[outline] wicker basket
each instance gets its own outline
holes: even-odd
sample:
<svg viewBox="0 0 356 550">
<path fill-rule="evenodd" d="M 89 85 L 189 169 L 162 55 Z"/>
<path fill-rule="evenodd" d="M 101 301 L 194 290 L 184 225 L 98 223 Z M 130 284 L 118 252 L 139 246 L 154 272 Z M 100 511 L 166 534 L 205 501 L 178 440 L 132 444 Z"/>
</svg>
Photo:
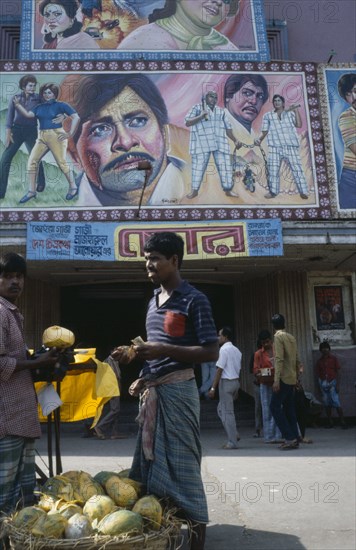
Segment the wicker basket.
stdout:
<svg viewBox="0 0 356 550">
<path fill-rule="evenodd" d="M 3 523 L 3 528 L 9 539 L 11 550 L 121 550 L 178 550 L 182 545 L 183 538 L 180 534 L 181 524 L 175 517 L 166 518 L 166 526 L 157 531 L 151 531 L 147 534 L 131 537 L 123 536 L 107 536 L 97 535 L 73 540 L 65 539 L 47 539 L 35 537 L 14 527 L 10 518 L 5 519 Z"/>
</svg>

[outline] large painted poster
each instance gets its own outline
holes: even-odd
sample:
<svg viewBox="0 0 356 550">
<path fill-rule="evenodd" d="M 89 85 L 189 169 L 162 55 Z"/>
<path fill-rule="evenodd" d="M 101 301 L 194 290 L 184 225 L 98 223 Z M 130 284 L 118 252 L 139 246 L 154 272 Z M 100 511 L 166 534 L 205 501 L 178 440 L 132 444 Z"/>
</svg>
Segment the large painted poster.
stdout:
<svg viewBox="0 0 356 550">
<path fill-rule="evenodd" d="M 320 66 L 321 94 L 323 101 L 323 115 L 326 131 L 326 138 L 329 145 L 327 149 L 329 157 L 330 177 L 332 184 L 332 199 L 335 210 L 342 217 L 348 217 L 356 214 L 356 65 L 342 65 Z"/>
<path fill-rule="evenodd" d="M 21 37 L 21 58 L 37 60 L 84 59 L 151 59 L 161 60 L 165 59 L 254 60 L 269 61 L 269 55 L 263 6 L 263 0 L 57 0 L 22 0 L 23 6 Z"/>
<path fill-rule="evenodd" d="M 121 219 L 174 220 L 276 218 L 289 220 L 328 219 L 331 213 L 317 86 L 316 66 L 312 64 L 286 63 L 259 64 L 218 62 L 87 62 L 6 62 L 1 68 L 1 160 L 0 215 L 2 220 L 112 220 Z"/>
</svg>

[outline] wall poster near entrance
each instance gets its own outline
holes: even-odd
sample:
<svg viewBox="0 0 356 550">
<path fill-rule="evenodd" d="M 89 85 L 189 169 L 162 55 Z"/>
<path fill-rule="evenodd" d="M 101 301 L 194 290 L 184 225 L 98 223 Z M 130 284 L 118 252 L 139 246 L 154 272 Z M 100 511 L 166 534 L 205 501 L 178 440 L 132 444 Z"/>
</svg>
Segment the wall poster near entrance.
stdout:
<svg viewBox="0 0 356 550">
<path fill-rule="evenodd" d="M 20 51 L 21 59 L 45 61 L 52 60 L 164 60 L 183 59 L 187 60 L 270 61 L 263 5 L 263 0 L 224 0 L 218 2 L 199 0 L 22 0 L 23 7 Z"/>
<path fill-rule="evenodd" d="M 254 63 L 186 61 L 63 61 L 7 62 L 1 64 L 0 197 L 0 218 L 4 221 L 52 220 L 57 221 L 108 221 L 137 219 L 137 209 L 141 220 L 221 220 L 278 218 L 288 220 L 330 219 L 331 211 L 317 83 L 317 66 L 311 63 Z"/>
<path fill-rule="evenodd" d="M 342 285 L 332 286 L 315 286 L 314 289 L 315 302 L 317 326 L 317 330 L 321 331 L 326 330 L 341 330 L 345 329 L 345 322 L 342 289 Z"/>
<path fill-rule="evenodd" d="M 343 217 L 356 216 L 356 64 L 338 64 L 319 67 L 321 90 L 321 103 L 323 107 L 322 112 L 326 133 L 326 140 L 329 145 L 326 149 L 328 158 L 329 178 L 332 184 L 332 200 L 336 215 Z"/>
</svg>

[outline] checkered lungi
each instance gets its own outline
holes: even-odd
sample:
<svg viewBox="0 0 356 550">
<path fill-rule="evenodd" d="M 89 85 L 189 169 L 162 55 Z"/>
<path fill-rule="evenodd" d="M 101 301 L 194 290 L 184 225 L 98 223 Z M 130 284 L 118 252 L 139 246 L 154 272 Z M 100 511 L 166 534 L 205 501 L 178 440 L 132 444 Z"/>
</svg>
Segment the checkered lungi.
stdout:
<svg viewBox="0 0 356 550">
<path fill-rule="evenodd" d="M 24 506 L 32 505 L 34 502 L 34 490 L 36 481 L 35 470 L 35 446 L 34 439 L 26 438 L 15 436 L 7 436 L 0 439 L 0 512 L 10 513 L 17 505 Z"/>
<path fill-rule="evenodd" d="M 270 192 L 276 195 L 280 192 L 280 171 L 282 160 L 285 160 L 289 164 L 298 192 L 303 194 L 308 195 L 308 187 L 301 163 L 301 159 L 299 151 L 299 147 L 289 146 L 288 145 L 277 147 L 269 146 L 268 160 L 267 158 L 269 177 L 269 188 Z"/>
<path fill-rule="evenodd" d="M 140 481 L 147 487 L 147 492 L 152 493 L 160 497 L 170 497 L 178 507 L 182 509 L 190 520 L 200 523 L 208 523 L 207 503 L 200 471 L 201 459 L 200 426 L 200 401 L 195 379 L 181 382 L 162 385 L 156 387 L 158 397 L 156 423 L 154 437 L 154 460 L 146 460 L 142 447 L 142 427 L 139 431 L 136 448 L 130 473 L 130 478 Z"/>
</svg>

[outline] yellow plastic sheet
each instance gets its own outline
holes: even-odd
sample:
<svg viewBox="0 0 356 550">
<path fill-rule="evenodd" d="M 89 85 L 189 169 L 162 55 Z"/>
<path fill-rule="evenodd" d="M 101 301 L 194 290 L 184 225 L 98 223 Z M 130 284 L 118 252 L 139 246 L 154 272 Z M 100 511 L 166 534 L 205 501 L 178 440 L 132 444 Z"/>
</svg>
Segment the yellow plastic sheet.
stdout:
<svg viewBox="0 0 356 550">
<path fill-rule="evenodd" d="M 112 369 L 108 364 L 92 358 L 95 362 L 97 367 L 96 372 L 88 372 L 78 373 L 69 371 L 60 384 L 60 394 L 63 404 L 60 408 L 60 420 L 63 422 L 71 422 L 83 420 L 87 418 L 94 417 L 93 427 L 95 426 L 100 416 L 105 403 L 115 396 L 121 395 L 116 376 Z M 39 382 L 34 385 L 37 392 L 47 382 Z M 39 407 L 39 416 L 40 422 L 45 422 L 48 418 L 43 416 Z M 53 382 L 54 389 L 57 389 L 57 383 Z"/>
</svg>

